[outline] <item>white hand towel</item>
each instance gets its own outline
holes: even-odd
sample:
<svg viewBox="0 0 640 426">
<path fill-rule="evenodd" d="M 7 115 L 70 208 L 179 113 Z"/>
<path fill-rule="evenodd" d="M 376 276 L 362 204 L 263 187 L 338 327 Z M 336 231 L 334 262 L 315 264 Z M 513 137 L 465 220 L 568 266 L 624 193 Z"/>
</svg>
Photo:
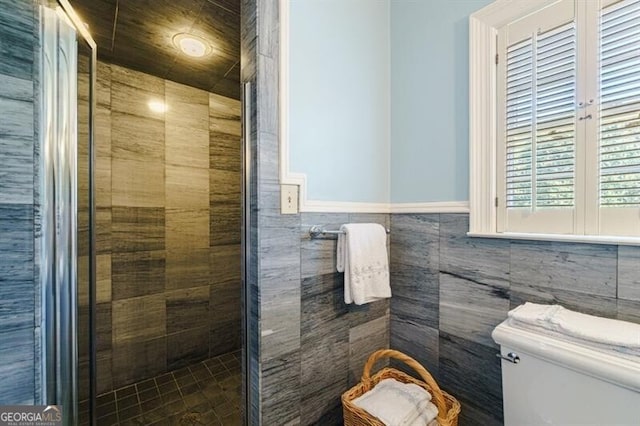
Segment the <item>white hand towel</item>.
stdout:
<svg viewBox="0 0 640 426">
<path fill-rule="evenodd" d="M 353 400 L 354 404 L 381 420 L 386 426 L 427 426 L 437 417 L 438 411 L 434 404 L 430 402 L 431 396 L 426 390 L 414 384 L 406 384 L 393 379 L 383 379 L 374 388 L 363 395 Z"/>
<path fill-rule="evenodd" d="M 389 279 L 388 257 L 386 246 L 387 237 L 385 228 L 378 224 L 347 224 L 341 226 L 340 230 L 345 232 L 338 236 L 337 258 L 336 262 L 338 272 L 344 272 L 344 288 L 345 304 L 353 303 L 360 305 L 381 299 L 391 297 L 391 291 Z"/>
</svg>

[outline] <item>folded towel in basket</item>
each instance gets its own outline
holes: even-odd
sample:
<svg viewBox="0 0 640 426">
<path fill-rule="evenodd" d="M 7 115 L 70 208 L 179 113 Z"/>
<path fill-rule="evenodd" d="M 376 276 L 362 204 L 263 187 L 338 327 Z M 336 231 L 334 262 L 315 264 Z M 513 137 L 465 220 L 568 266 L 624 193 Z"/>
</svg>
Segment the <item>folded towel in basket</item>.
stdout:
<svg viewBox="0 0 640 426">
<path fill-rule="evenodd" d="M 372 389 L 354 400 L 353 403 L 379 419 L 387 426 L 431 426 L 437 424 L 438 409 L 431 401 L 431 395 L 424 388 L 412 383 L 402 383 L 394 379 L 383 379 Z"/>
</svg>

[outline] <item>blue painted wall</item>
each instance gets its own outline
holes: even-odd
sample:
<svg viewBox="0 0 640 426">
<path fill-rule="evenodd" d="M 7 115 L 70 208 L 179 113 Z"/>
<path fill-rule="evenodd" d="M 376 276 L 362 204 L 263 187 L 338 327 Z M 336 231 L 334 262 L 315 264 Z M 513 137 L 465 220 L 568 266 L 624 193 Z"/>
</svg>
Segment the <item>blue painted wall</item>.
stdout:
<svg viewBox="0 0 640 426">
<path fill-rule="evenodd" d="M 491 0 L 391 0 L 391 126 L 392 130 L 391 177 L 391 201 L 396 202 L 467 201 L 468 194 L 468 15 L 492 2 Z"/>
<path fill-rule="evenodd" d="M 388 202 L 390 197 L 389 159 L 390 151 L 390 0 L 291 0 L 290 71 L 290 171 L 307 173 L 309 199 L 327 201 L 373 202 Z"/>
</svg>

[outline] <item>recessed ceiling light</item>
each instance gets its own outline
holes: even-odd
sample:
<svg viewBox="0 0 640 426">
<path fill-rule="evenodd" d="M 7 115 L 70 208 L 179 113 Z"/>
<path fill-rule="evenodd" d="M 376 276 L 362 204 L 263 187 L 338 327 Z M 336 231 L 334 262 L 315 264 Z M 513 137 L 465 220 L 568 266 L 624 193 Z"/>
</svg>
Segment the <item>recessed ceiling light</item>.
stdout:
<svg viewBox="0 0 640 426">
<path fill-rule="evenodd" d="M 209 43 L 202 39 L 196 36 L 191 35 L 182 33 L 183 34 L 177 34 L 173 39 L 174 44 L 185 54 L 192 57 L 199 58 L 203 57 L 211 53 L 212 48 Z"/>
<path fill-rule="evenodd" d="M 157 113 L 164 113 L 168 110 L 167 106 L 164 102 L 157 100 L 151 100 L 148 102 L 148 106 L 151 111 Z"/>
</svg>

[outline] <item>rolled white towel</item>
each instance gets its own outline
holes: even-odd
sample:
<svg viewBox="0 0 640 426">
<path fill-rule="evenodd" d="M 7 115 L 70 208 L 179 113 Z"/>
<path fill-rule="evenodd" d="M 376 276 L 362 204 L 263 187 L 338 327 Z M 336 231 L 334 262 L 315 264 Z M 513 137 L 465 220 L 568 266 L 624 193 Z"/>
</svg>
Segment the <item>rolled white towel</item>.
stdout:
<svg viewBox="0 0 640 426">
<path fill-rule="evenodd" d="M 431 396 L 426 390 L 414 384 L 406 384 L 393 379 L 383 379 L 374 388 L 352 401 L 355 405 L 365 410 L 382 421 L 387 426 L 426 426 L 436 418 L 438 413 L 437 408 L 430 402 Z"/>
</svg>

